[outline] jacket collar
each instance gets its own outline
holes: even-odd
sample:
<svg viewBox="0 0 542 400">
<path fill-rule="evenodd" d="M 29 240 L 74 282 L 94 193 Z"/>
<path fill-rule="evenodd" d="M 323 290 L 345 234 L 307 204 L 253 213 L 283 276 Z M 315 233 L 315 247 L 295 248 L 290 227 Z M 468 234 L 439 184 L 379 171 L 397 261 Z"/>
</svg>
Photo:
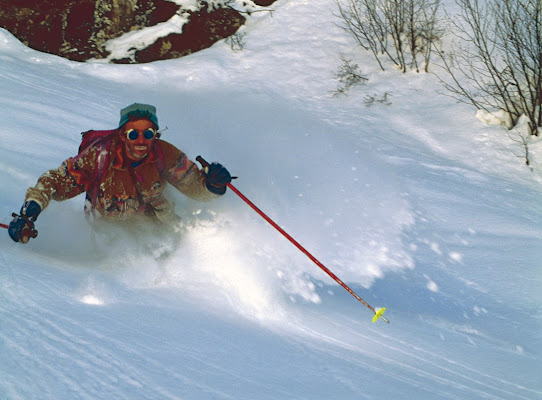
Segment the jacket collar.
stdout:
<svg viewBox="0 0 542 400">
<path fill-rule="evenodd" d="M 114 139 L 112 144 L 111 153 L 113 161 L 112 166 L 113 168 L 126 170 L 130 166 L 130 161 L 126 156 L 124 143 L 118 137 Z M 158 156 L 156 148 L 158 145 L 156 141 L 160 139 L 155 139 L 147 157 L 140 163 L 140 165 L 144 164 L 155 163 L 158 161 Z"/>
</svg>

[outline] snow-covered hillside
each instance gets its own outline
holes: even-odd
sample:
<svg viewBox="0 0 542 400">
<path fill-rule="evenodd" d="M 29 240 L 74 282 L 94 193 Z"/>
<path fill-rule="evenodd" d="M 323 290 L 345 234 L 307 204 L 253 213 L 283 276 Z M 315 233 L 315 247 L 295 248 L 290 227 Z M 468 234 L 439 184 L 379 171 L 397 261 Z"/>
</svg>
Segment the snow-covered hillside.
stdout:
<svg viewBox="0 0 542 400">
<path fill-rule="evenodd" d="M 375 308 L 385 306 L 390 324 L 371 322 L 372 313 L 334 282 L 231 192 L 211 203 L 200 204 L 169 191 L 184 222 L 174 234 L 136 225 L 112 226 L 93 235 L 82 214 L 83 197 L 50 205 L 37 221 L 39 237 L 25 246 L 13 243 L 6 234 L 0 242 L 0 399 L 428 399 L 542 399 L 542 201 L 542 178 L 538 144 L 534 142 L 535 171 L 528 170 L 516 155 L 522 150 L 499 127 L 483 125 L 475 116 L 476 110 L 437 93 L 439 80 L 428 74 L 381 72 L 368 55 L 359 54 L 350 38 L 334 24 L 334 0 L 278 0 L 272 13 L 256 13 L 245 28 L 246 49 L 234 53 L 225 42 L 183 59 L 140 65 L 79 64 L 30 50 L 0 29 L 0 215 L 7 224 L 13 211 L 19 211 L 26 190 L 42 174 L 76 152 L 82 130 L 115 128 L 120 108 L 137 101 L 156 104 L 164 138 L 194 158 L 198 155 L 224 164 L 237 177 L 236 186 Z M 342 97 L 331 96 L 340 52 L 356 58 L 370 82 Z M 381 98 L 387 93 L 388 104 L 364 105 L 365 96 Z"/>
</svg>

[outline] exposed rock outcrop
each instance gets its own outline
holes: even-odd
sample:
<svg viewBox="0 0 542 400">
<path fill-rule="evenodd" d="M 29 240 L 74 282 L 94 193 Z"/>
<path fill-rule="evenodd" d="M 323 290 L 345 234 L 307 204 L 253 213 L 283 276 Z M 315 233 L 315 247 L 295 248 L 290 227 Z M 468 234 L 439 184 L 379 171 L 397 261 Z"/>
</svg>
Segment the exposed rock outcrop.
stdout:
<svg viewBox="0 0 542 400">
<path fill-rule="evenodd" d="M 38 2 L 32 2 L 30 8 L 26 0 L 0 0 L 0 25 L 9 31 L 25 44 L 34 49 L 61 56 L 76 61 L 83 61 L 93 58 L 103 58 L 108 54 L 102 45 L 108 40 L 119 36 L 127 32 L 156 24 L 167 20 L 177 12 L 179 5 L 163 0 L 42 0 Z"/>
<path fill-rule="evenodd" d="M 235 33 L 245 22 L 245 18 L 237 12 L 228 8 L 219 8 L 209 12 L 205 7 L 197 12 L 191 14 L 189 22 L 183 26 L 183 34 L 171 34 L 165 37 L 158 39 L 155 43 L 148 47 L 135 53 L 135 60 L 139 63 L 145 63 L 151 61 L 178 58 L 211 46 L 214 43 Z"/>
<path fill-rule="evenodd" d="M 151 26 L 167 21 L 179 11 L 179 5 L 167 0 L 43 0 L 32 2 L 25 0 L 0 0 L 0 26 L 8 30 L 22 42 L 33 49 L 61 56 L 76 61 L 107 58 L 109 54 L 104 45 L 108 40 L 116 38 L 125 33 Z M 229 7 L 210 9 L 205 5 L 198 11 L 183 11 L 189 14 L 189 21 L 184 25 L 182 34 L 173 34 L 159 39 L 147 48 L 138 50 L 133 57 L 120 60 L 111 60 L 119 63 L 144 62 L 181 57 L 210 46 L 217 41 L 232 35 L 245 23 L 245 16 Z M 254 4 L 266 7 L 276 0 L 253 0 Z"/>
</svg>

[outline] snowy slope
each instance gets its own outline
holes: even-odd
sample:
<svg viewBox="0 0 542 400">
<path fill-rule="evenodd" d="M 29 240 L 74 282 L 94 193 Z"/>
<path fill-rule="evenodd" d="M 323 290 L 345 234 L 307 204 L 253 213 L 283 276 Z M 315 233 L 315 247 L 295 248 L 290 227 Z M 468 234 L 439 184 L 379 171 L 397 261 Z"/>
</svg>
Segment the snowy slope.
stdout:
<svg viewBox="0 0 542 400">
<path fill-rule="evenodd" d="M 370 324 L 371 313 L 335 283 L 231 193 L 213 203 L 201 204 L 169 192 L 184 223 L 174 235 L 136 225 L 113 227 L 93 235 L 82 214 L 82 197 L 51 205 L 38 220 L 39 237 L 26 246 L 16 245 L 6 236 L 0 243 L 0 399 L 542 399 L 542 309 L 541 305 L 542 179 L 540 168 L 530 172 L 514 154 L 519 151 L 500 128 L 478 122 L 474 110 L 438 93 L 435 76 L 380 72 L 370 58 L 355 52 L 352 41 L 333 23 L 334 0 L 296 1 L 278 0 L 273 14 L 259 13 L 248 23 L 245 50 L 233 53 L 224 42 L 183 59 L 139 65 L 78 64 L 27 49 L 5 31 L 0 31 L 0 172 L 0 214 L 5 224 L 20 206 L 26 190 L 44 170 L 55 167 L 77 150 L 80 131 L 115 127 L 119 109 L 135 101 L 156 104 L 164 136 L 194 159 L 198 154 L 226 165 L 239 179 L 233 183 L 374 307 L 386 306 L 390 324 Z M 344 97 L 331 97 L 339 51 L 356 57 L 370 81 Z M 381 97 L 386 91 L 392 104 L 363 105 L 365 95 Z"/>
</svg>

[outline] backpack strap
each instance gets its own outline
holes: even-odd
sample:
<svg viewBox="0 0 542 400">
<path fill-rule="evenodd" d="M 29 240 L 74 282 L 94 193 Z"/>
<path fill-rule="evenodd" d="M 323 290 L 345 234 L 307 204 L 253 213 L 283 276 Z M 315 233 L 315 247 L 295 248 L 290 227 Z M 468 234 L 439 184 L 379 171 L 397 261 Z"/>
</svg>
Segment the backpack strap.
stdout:
<svg viewBox="0 0 542 400">
<path fill-rule="evenodd" d="M 160 145 L 158 144 L 158 140 L 155 140 L 154 144 L 153 145 L 154 150 L 157 156 L 157 164 L 159 175 L 160 173 L 161 176 L 165 169 L 165 160 L 163 152 Z"/>
<path fill-rule="evenodd" d="M 97 145 L 97 150 L 94 171 L 91 185 L 86 194 L 86 198 L 84 210 L 88 219 L 90 214 L 94 214 L 94 210 L 96 205 L 96 200 L 98 195 L 99 185 L 104 174 L 110 159 L 110 153 L 111 141 L 103 141 Z"/>
<path fill-rule="evenodd" d="M 77 161 L 91 149 L 96 147 L 96 158 L 94 164 L 94 169 L 92 179 L 92 183 L 86 193 L 84 209 L 85 215 L 88 221 L 94 215 L 94 211 L 99 188 L 99 184 L 104 174 L 110 159 L 110 151 L 112 142 L 117 130 L 99 131 L 88 131 L 82 133 L 83 138 L 80 146 L 78 155 L 74 157 L 74 161 Z"/>
</svg>

